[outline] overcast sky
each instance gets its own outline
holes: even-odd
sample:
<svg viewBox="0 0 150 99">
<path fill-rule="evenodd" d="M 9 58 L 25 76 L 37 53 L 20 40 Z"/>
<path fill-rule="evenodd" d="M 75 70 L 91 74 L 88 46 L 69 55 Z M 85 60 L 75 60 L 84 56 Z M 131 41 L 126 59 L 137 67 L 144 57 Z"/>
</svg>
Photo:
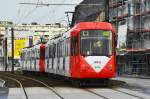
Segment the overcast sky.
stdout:
<svg viewBox="0 0 150 99">
<path fill-rule="evenodd" d="M 27 2 L 32 2 L 36 3 L 39 1 L 37 0 L 0 0 L 0 21 L 12 21 L 16 23 L 27 23 L 36 22 L 45 24 L 46 23 L 51 23 L 60 22 L 66 20 L 67 20 L 66 16 L 64 12 L 67 11 L 74 11 L 74 6 L 57 6 L 41 7 L 43 6 L 36 7 L 36 5 L 21 5 L 18 3 Z M 44 3 L 79 3 L 84 0 L 39 0 L 40 4 L 41 2 Z"/>
</svg>

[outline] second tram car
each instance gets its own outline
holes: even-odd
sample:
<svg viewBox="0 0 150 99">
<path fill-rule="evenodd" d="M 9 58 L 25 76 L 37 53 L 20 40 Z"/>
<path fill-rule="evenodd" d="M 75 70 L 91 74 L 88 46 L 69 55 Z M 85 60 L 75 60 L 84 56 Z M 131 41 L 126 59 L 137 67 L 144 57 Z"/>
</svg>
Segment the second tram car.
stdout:
<svg viewBox="0 0 150 99">
<path fill-rule="evenodd" d="M 22 56 L 23 70 L 32 71 L 37 71 L 55 74 L 68 77 L 70 78 L 81 79 L 106 79 L 110 78 L 115 77 L 116 71 L 116 65 L 115 58 L 116 60 L 115 51 L 115 45 L 116 47 L 115 40 L 115 31 L 113 27 L 110 23 L 104 22 L 81 22 L 77 24 L 72 29 L 65 33 L 61 36 L 53 39 L 51 39 L 44 45 L 38 45 L 38 48 L 35 47 L 31 48 L 26 48 L 21 52 L 24 53 L 22 52 L 28 53 L 24 55 L 26 56 Z M 32 65 L 30 61 L 34 61 Z M 29 67 L 34 67 L 32 68 L 27 68 Z"/>
<path fill-rule="evenodd" d="M 39 72 L 44 73 L 45 71 L 45 44 L 39 44 L 37 45 L 36 45 L 32 47 L 28 47 L 23 49 L 21 53 L 21 62 L 22 70 L 25 71 Z"/>
</svg>

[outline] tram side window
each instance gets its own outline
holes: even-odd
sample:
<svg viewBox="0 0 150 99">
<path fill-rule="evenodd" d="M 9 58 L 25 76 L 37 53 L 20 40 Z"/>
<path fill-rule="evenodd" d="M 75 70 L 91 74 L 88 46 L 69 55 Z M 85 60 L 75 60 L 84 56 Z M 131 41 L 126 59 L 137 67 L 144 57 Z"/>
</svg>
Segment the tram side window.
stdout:
<svg viewBox="0 0 150 99">
<path fill-rule="evenodd" d="M 60 57 L 62 57 L 62 41 L 60 44 Z"/>
<path fill-rule="evenodd" d="M 61 56 L 62 52 L 61 54 L 62 47 L 61 49 L 62 44 L 60 42 L 59 50 L 59 54 L 61 55 L 58 56 L 62 57 Z"/>
<path fill-rule="evenodd" d="M 66 54 L 66 41 L 64 41 L 63 44 L 63 55 L 65 58 Z"/>
<path fill-rule="evenodd" d="M 49 46 L 49 57 L 50 59 L 52 55 L 50 54 L 52 53 L 51 50 L 51 46 Z"/>
<path fill-rule="evenodd" d="M 25 58 L 25 53 L 23 51 L 22 56 L 22 60 L 26 59 Z"/>
<path fill-rule="evenodd" d="M 45 59 L 48 59 L 49 56 L 48 55 L 47 49 L 49 48 L 45 47 Z"/>
<path fill-rule="evenodd" d="M 38 49 L 37 52 L 37 59 L 39 59 L 39 54 L 40 54 Z"/>
<path fill-rule="evenodd" d="M 72 38 L 72 42 L 71 55 L 76 56 L 78 53 L 78 37 L 77 36 Z"/>
<path fill-rule="evenodd" d="M 26 60 L 28 60 L 28 51 L 26 51 Z"/>
<path fill-rule="evenodd" d="M 26 52 L 24 52 L 23 55 L 23 59 L 26 60 Z"/>
<path fill-rule="evenodd" d="M 61 42 L 61 57 L 63 57 L 63 42 Z"/>
<path fill-rule="evenodd" d="M 33 54 L 31 50 L 30 52 L 30 59 L 34 58 L 33 57 Z"/>
<path fill-rule="evenodd" d="M 30 57 L 30 51 L 28 51 L 28 57 L 27 55 L 29 61 Z"/>
<path fill-rule="evenodd" d="M 63 40 L 62 47 L 62 55 L 64 58 L 65 54 L 65 44 Z"/>
<path fill-rule="evenodd" d="M 27 54 L 26 56 L 27 52 L 24 52 L 24 57 L 25 55 L 24 59 L 26 60 L 27 58 Z"/>
<path fill-rule="evenodd" d="M 61 52 L 60 48 L 61 50 L 61 45 L 59 41 L 59 48 L 58 46 L 59 50 L 59 58 L 61 56 Z"/>
<path fill-rule="evenodd" d="M 27 55 L 27 60 L 31 59 L 30 58 L 30 54 L 28 50 Z"/>
<path fill-rule="evenodd" d="M 30 51 L 29 54 L 30 55 L 29 57 L 31 60 L 32 56 L 32 51 Z"/>
<path fill-rule="evenodd" d="M 32 51 L 32 59 L 34 59 L 34 51 Z"/>
<path fill-rule="evenodd" d="M 69 43 L 69 39 L 70 38 L 66 39 L 64 47 L 65 47 L 64 51 L 65 49 L 65 56 L 69 56 L 69 47 L 70 41 Z"/>
<path fill-rule="evenodd" d="M 56 49 L 56 44 L 54 44 L 52 48 L 52 55 L 55 59 Z"/>
<path fill-rule="evenodd" d="M 30 55 L 28 50 L 27 55 L 27 60 L 29 60 Z"/>
<path fill-rule="evenodd" d="M 61 41 L 61 45 L 60 49 L 61 53 L 61 58 L 63 54 L 63 48 L 62 50 L 63 43 Z"/>
<path fill-rule="evenodd" d="M 57 58 L 58 56 L 58 50 L 57 45 L 56 43 L 56 47 L 55 51 L 56 49 L 56 54 L 55 54 Z"/>
<path fill-rule="evenodd" d="M 34 59 L 34 51 L 32 51 L 32 59 Z"/>
<path fill-rule="evenodd" d="M 67 42 L 65 40 L 65 56 L 67 56 Z"/>
<path fill-rule="evenodd" d="M 26 61 L 28 57 L 26 56 L 28 56 L 28 52 L 26 50 L 25 55 L 25 56 Z"/>
<path fill-rule="evenodd" d="M 58 57 L 60 57 L 60 42 L 58 45 Z"/>
<path fill-rule="evenodd" d="M 31 51 L 29 51 L 29 59 L 31 59 L 32 55 Z"/>
<path fill-rule="evenodd" d="M 36 49 L 36 59 L 38 59 L 38 51 Z"/>
<path fill-rule="evenodd" d="M 49 51 L 50 49 L 50 58 L 52 58 L 53 52 L 52 53 L 53 46 L 51 44 Z"/>
<path fill-rule="evenodd" d="M 59 57 L 59 43 L 57 43 L 57 57 Z"/>
<path fill-rule="evenodd" d="M 26 56 L 27 54 L 26 58 L 28 61 L 29 57 L 29 51 L 27 51 Z"/>
<path fill-rule="evenodd" d="M 26 58 L 26 54 L 27 53 L 23 52 L 23 57 L 24 61 Z"/>
<path fill-rule="evenodd" d="M 23 52 L 23 58 L 25 61 L 26 57 L 25 52 Z"/>
</svg>

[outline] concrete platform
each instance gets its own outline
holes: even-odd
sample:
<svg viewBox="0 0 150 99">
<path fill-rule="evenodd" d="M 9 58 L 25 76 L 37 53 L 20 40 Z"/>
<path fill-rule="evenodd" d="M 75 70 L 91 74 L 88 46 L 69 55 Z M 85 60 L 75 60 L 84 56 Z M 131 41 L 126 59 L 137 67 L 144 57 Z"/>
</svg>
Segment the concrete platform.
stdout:
<svg viewBox="0 0 150 99">
<path fill-rule="evenodd" d="M 9 89 L 7 88 L 0 87 L 0 99 L 8 99 L 8 95 Z"/>
</svg>

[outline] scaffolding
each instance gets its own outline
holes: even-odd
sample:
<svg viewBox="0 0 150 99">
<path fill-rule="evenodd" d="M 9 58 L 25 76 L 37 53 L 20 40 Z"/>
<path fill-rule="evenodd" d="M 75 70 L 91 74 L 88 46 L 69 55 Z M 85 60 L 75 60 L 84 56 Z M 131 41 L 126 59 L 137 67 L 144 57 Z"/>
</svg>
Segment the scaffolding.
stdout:
<svg viewBox="0 0 150 99">
<path fill-rule="evenodd" d="M 117 30 L 120 24 L 128 23 L 127 24 L 127 37 L 126 46 L 126 50 L 128 54 L 121 57 L 128 57 L 126 58 L 125 58 L 123 63 L 120 62 L 120 60 L 118 60 L 118 64 L 124 64 L 124 62 L 126 67 L 128 67 L 123 71 L 128 71 L 129 73 L 138 74 L 146 74 L 144 73 L 150 74 L 150 34 L 150 0 L 110 0 L 109 5 L 110 5 L 109 10 L 110 8 L 110 22 L 111 22 L 116 26 Z"/>
</svg>

